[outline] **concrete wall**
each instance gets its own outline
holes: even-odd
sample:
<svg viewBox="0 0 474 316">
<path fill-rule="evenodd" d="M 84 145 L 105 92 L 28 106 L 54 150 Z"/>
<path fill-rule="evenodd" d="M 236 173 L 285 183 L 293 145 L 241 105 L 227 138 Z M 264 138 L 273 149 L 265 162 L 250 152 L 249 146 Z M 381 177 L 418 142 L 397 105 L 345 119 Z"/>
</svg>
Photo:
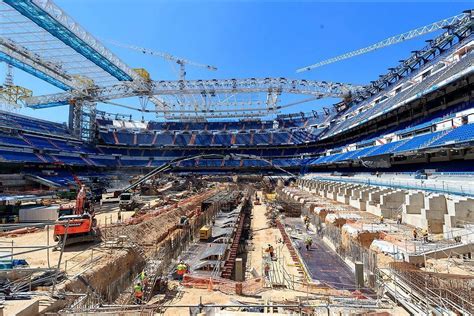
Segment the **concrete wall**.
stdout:
<svg viewBox="0 0 474 316">
<path fill-rule="evenodd" d="M 472 229 L 474 226 L 474 198 L 458 197 L 460 198 L 447 199 L 447 214 L 444 215 L 444 221 L 443 232 L 445 238 L 452 238 L 460 236 L 464 242 L 469 242 L 474 240 L 474 236 L 472 236 Z"/>
<path fill-rule="evenodd" d="M 354 207 L 362 211 L 367 211 L 375 215 L 395 219 L 401 210 L 402 222 L 421 228 L 430 228 L 431 233 L 444 233 L 452 237 L 465 233 L 467 229 L 463 227 L 464 223 L 474 223 L 474 198 L 453 197 L 448 198 L 444 195 L 429 193 L 422 191 L 408 191 L 390 188 L 331 181 L 323 181 L 304 179 L 297 182 L 300 187 L 308 192 Z"/>
<path fill-rule="evenodd" d="M 428 227 L 431 233 L 443 233 L 444 215 L 447 214 L 447 207 L 446 196 L 437 194 L 433 194 L 431 195 L 426 195 L 424 201 L 425 207 L 421 209 L 421 215 L 426 224 L 424 228 Z"/>
</svg>

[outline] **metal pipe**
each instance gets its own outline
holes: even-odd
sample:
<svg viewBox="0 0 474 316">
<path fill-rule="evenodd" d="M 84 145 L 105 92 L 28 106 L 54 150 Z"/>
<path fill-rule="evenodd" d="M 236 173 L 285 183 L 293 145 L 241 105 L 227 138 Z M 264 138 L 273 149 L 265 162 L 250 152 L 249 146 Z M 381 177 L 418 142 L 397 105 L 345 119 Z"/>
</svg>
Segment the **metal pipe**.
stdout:
<svg viewBox="0 0 474 316">
<path fill-rule="evenodd" d="M 11 257 L 13 256 L 11 255 L 15 255 L 15 256 L 24 254 L 39 251 L 44 250 L 46 249 L 56 247 L 54 246 L 45 246 L 42 248 L 40 248 L 32 250 L 20 252 L 12 254 L 6 255 L 4 255 L 0 256 L 0 259 Z M 7 247 L 10 249 L 13 247 Z M 24 247 L 27 248 L 31 248 L 29 247 Z"/>
<path fill-rule="evenodd" d="M 161 305 L 152 304 L 144 306 L 132 305 L 102 305 L 94 310 L 122 308 L 180 308 L 197 307 L 195 308 L 204 307 L 229 308 L 248 307 L 262 307 L 266 308 L 271 307 L 291 308 L 318 307 L 340 307 L 363 308 L 389 309 L 392 307 L 387 307 L 379 306 L 376 304 L 356 304 L 358 305 L 350 304 L 309 304 L 268 304 L 216 304 L 208 303 L 210 304 L 201 303 L 199 304 Z"/>
<path fill-rule="evenodd" d="M 54 295 L 55 285 L 56 287 L 56 281 L 58 277 L 60 269 L 60 267 L 65 246 L 67 241 L 68 233 L 68 229 L 70 224 L 70 220 L 68 219 L 67 221 L 64 238 L 62 241 L 62 244 L 60 256 L 58 261 L 57 270 L 56 274 L 53 280 L 52 290 L 51 291 L 51 295 Z"/>
<path fill-rule="evenodd" d="M 49 245 L 44 246 L 44 245 L 39 246 L 33 245 L 35 246 L 7 246 L 0 246 L 0 249 L 30 249 L 37 248 L 54 247 L 52 246 L 47 246 Z"/>
</svg>

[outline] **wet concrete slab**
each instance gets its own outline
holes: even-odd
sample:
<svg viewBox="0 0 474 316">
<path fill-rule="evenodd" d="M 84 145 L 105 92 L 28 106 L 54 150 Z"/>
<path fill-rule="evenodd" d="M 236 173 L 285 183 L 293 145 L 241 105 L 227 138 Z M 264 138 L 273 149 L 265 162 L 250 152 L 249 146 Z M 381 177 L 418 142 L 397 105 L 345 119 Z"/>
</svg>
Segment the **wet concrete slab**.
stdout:
<svg viewBox="0 0 474 316">
<path fill-rule="evenodd" d="M 292 236 L 297 249 L 306 266 L 308 272 L 312 280 L 316 282 L 320 282 L 330 287 L 342 290 L 356 290 L 354 273 L 347 265 L 335 252 L 325 245 L 321 238 L 311 231 L 307 232 L 301 219 L 299 218 L 287 218 L 284 223 L 293 229 L 293 233 L 289 234 Z M 313 241 L 310 251 L 306 250 L 304 243 L 304 237 L 310 235 Z"/>
</svg>

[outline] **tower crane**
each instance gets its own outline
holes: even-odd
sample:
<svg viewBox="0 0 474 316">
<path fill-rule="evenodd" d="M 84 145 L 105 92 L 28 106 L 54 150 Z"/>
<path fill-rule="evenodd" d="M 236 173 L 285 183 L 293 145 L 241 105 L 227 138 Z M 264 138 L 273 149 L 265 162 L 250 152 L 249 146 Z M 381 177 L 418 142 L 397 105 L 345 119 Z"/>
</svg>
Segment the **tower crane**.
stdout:
<svg viewBox="0 0 474 316">
<path fill-rule="evenodd" d="M 156 51 L 146 48 L 120 43 L 116 41 L 106 41 L 115 46 L 133 50 L 138 51 L 144 54 L 158 57 L 177 63 L 179 66 L 179 76 L 180 80 L 185 80 L 186 73 L 185 66 L 187 65 L 204 68 L 211 71 L 216 71 L 217 69 L 215 66 L 207 65 L 188 60 L 183 58 L 177 57 L 165 52 Z"/>
<path fill-rule="evenodd" d="M 3 85 L 0 84 L 0 106 L 6 106 L 8 110 L 8 108 L 18 108 L 18 101 L 32 96 L 32 91 L 28 89 L 14 84 L 13 66 L 7 63 L 6 66 L 6 72 L 5 79 Z"/>
<path fill-rule="evenodd" d="M 340 55 L 296 70 L 297 73 L 307 71 L 326 65 L 367 53 L 382 48 L 409 40 L 419 36 L 434 32 L 441 29 L 455 30 L 459 26 L 464 26 L 467 24 L 473 24 L 473 10 L 466 10 L 461 14 L 435 22 L 395 36 L 390 37 L 367 47 L 363 48 Z"/>
</svg>

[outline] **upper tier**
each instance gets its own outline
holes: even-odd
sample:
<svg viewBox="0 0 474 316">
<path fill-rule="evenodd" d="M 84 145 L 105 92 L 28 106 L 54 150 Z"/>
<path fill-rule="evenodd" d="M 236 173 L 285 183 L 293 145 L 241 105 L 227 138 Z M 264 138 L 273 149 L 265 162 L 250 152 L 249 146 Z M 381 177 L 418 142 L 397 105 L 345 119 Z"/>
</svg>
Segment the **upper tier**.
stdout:
<svg viewBox="0 0 474 316">
<path fill-rule="evenodd" d="M 463 45 L 457 45 L 451 49 L 445 51 L 437 58 L 425 64 L 405 78 L 399 81 L 392 88 L 381 91 L 365 101 L 356 104 L 339 113 L 322 138 L 327 138 L 345 132 L 361 125 L 389 112 L 392 112 L 406 104 L 414 100 L 422 98 L 423 96 L 448 85 L 462 77 L 474 72 L 474 51 L 472 50 L 474 46 L 474 42 L 470 36 Z"/>
<path fill-rule="evenodd" d="M 66 125 L 43 120 L 37 119 L 30 117 L 17 114 L 12 114 L 4 111 L 0 111 L 0 128 L 6 129 L 17 130 L 21 130 L 29 132 L 58 136 L 68 138 L 72 137 Z"/>
<path fill-rule="evenodd" d="M 269 120 L 265 121 L 257 120 L 225 121 L 195 122 L 166 122 L 150 121 L 146 122 L 121 120 L 101 117 L 97 118 L 97 123 L 99 128 L 106 129 L 122 130 L 123 129 L 128 130 L 157 132 L 172 131 L 188 132 L 195 131 L 222 132 L 255 131 L 261 131 L 273 129 L 308 128 L 312 126 L 323 124 L 333 117 L 335 113 L 322 114 L 314 112 L 315 113 L 302 113 L 283 115 L 279 116 L 274 120 Z"/>
</svg>

